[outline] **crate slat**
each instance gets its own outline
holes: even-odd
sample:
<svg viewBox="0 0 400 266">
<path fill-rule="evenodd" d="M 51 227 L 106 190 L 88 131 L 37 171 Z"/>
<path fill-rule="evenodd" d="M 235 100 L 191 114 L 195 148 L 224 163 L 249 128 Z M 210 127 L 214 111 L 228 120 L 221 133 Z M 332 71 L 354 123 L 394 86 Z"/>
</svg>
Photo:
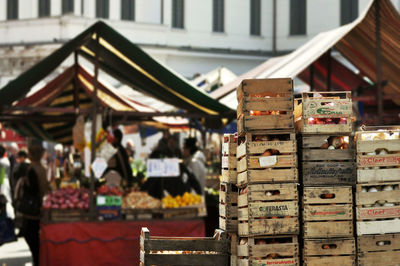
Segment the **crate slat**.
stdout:
<svg viewBox="0 0 400 266">
<path fill-rule="evenodd" d="M 363 266 L 373 266 L 380 265 L 391 266 L 395 266 L 400 265 L 400 251 L 385 251 L 385 252 L 363 253 L 358 255 L 358 265 Z"/>
<path fill-rule="evenodd" d="M 386 234 L 384 235 L 367 235 L 359 236 L 358 239 L 357 243 L 358 247 L 358 252 L 361 253 L 383 251 L 400 250 L 400 234 Z"/>
<path fill-rule="evenodd" d="M 268 168 L 266 169 L 254 169 L 245 171 L 237 175 L 237 179 L 238 185 L 242 186 L 244 185 L 258 183 L 287 183 L 289 182 L 294 183 L 298 182 L 298 172 L 297 168 L 283 169 L 274 169 Z"/>
<path fill-rule="evenodd" d="M 221 182 L 236 184 L 237 182 L 237 171 L 232 169 L 226 170 L 228 169 L 222 169 L 221 171 L 222 179 L 221 177 Z"/>
<path fill-rule="evenodd" d="M 308 204 L 341 204 L 339 203 L 346 204 L 352 204 L 353 200 L 352 192 L 352 188 L 347 186 L 341 187 L 304 187 L 303 198 L 303 203 Z M 332 194 L 335 196 L 332 198 L 321 198 L 321 195 Z"/>
<path fill-rule="evenodd" d="M 238 234 L 241 236 L 245 236 L 268 235 L 294 235 L 299 233 L 299 222 L 297 216 L 292 218 L 270 219 L 264 219 L 250 220 L 247 222 L 239 222 L 238 227 Z"/>
<path fill-rule="evenodd" d="M 298 194 L 297 185 L 292 183 L 284 183 L 282 184 L 251 184 L 247 186 L 248 192 L 238 196 L 238 206 L 243 207 L 248 206 L 249 202 L 262 201 L 275 201 L 280 200 L 278 201 L 298 200 Z"/>
<path fill-rule="evenodd" d="M 320 222 L 320 221 L 316 222 L 314 221 L 310 222 L 306 221 L 304 224 L 304 238 L 322 238 L 341 237 L 343 238 L 348 237 L 352 237 L 353 233 L 353 221 L 324 221 Z"/>
<path fill-rule="evenodd" d="M 337 265 L 350 266 L 355 265 L 356 261 L 356 256 L 334 256 L 336 257 L 328 256 L 325 256 L 321 257 L 305 257 L 304 260 L 304 265 L 311 266 L 320 266 L 325 265 L 330 266 Z"/>
<path fill-rule="evenodd" d="M 381 220 L 377 221 L 357 221 L 357 236 L 372 234 L 385 234 L 396 233 L 400 233 L 400 220 Z"/>
<path fill-rule="evenodd" d="M 238 209 L 238 219 L 246 221 L 247 220 L 257 218 L 273 217 L 277 217 L 298 216 L 298 205 L 297 201 L 287 201 L 285 202 L 271 202 L 253 203 L 249 203 L 249 206 L 246 208 L 242 208 Z"/>
<path fill-rule="evenodd" d="M 322 185 L 324 186 L 329 185 L 351 185 L 355 184 L 356 177 L 355 176 L 355 162 L 311 162 L 307 161 L 302 163 L 303 175 L 303 182 L 305 186 L 309 186 Z"/>
<path fill-rule="evenodd" d="M 304 250 L 303 252 L 305 257 L 314 256 L 326 256 L 337 255 L 341 256 L 346 255 L 356 255 L 356 244 L 354 238 L 349 238 L 345 239 L 326 239 L 304 240 Z M 329 249 L 324 247 L 329 246 Z"/>
<path fill-rule="evenodd" d="M 353 206 L 350 204 L 335 204 L 333 205 L 305 205 L 303 215 L 304 221 L 318 221 L 337 220 L 335 221 L 342 220 L 353 220 Z"/>
</svg>

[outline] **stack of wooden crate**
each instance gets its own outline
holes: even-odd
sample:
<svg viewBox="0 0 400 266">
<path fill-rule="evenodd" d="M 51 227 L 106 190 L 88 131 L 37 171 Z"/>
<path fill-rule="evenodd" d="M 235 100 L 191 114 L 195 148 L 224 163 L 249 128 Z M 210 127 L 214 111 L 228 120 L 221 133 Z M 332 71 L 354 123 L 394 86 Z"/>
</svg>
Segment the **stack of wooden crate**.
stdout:
<svg viewBox="0 0 400 266">
<path fill-rule="evenodd" d="M 230 255 L 232 265 L 236 265 L 237 257 L 237 242 L 238 220 L 238 209 L 237 205 L 238 195 L 238 189 L 236 185 L 237 181 L 237 161 L 236 157 L 237 147 L 237 134 L 224 134 L 222 146 L 222 177 L 220 186 L 219 203 L 219 224 L 221 229 L 226 231 L 231 242 Z"/>
<path fill-rule="evenodd" d="M 303 94 L 301 105 L 296 106 L 296 111 L 300 118 L 296 122 L 296 128 L 299 133 L 299 142 L 301 158 L 301 171 L 303 192 L 302 197 L 303 211 L 302 215 L 303 225 L 302 229 L 303 241 L 303 261 L 305 265 L 323 265 L 327 264 L 338 265 L 354 265 L 356 252 L 354 235 L 353 202 L 353 187 L 355 183 L 354 145 L 351 120 L 352 112 L 351 92 L 334 92 L 317 94 L 312 92 Z"/>
<path fill-rule="evenodd" d="M 264 80 L 258 79 L 256 80 L 243 80 L 237 91 L 238 103 L 238 128 L 237 169 L 238 173 L 237 184 L 239 188 L 238 205 L 238 225 L 239 243 L 237 251 L 238 257 L 238 265 L 299 265 L 298 235 L 299 231 L 298 208 L 298 191 L 297 152 L 293 115 L 293 84 L 291 79 L 272 79 Z"/>
<path fill-rule="evenodd" d="M 400 127 L 396 128 L 365 128 L 365 130 L 356 132 L 357 158 L 357 169 L 356 205 L 357 221 L 358 249 L 358 259 L 359 265 L 400 265 L 400 145 Z"/>
</svg>

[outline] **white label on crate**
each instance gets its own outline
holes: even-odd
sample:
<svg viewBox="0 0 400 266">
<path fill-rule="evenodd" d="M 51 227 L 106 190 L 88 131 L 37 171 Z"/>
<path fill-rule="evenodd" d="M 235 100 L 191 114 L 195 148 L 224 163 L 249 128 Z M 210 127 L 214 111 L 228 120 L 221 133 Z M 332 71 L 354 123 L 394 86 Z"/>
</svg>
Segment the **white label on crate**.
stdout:
<svg viewBox="0 0 400 266">
<path fill-rule="evenodd" d="M 96 197 L 97 203 L 97 205 L 105 205 L 106 203 L 106 198 L 103 196 L 99 195 Z"/>
<path fill-rule="evenodd" d="M 277 161 L 277 156 L 273 155 L 275 156 L 264 156 L 259 158 L 259 162 L 261 167 L 265 167 L 272 166 L 276 165 Z"/>
<path fill-rule="evenodd" d="M 228 155 L 229 153 L 229 144 L 231 143 L 223 143 L 222 146 L 222 151 L 223 155 Z"/>
</svg>

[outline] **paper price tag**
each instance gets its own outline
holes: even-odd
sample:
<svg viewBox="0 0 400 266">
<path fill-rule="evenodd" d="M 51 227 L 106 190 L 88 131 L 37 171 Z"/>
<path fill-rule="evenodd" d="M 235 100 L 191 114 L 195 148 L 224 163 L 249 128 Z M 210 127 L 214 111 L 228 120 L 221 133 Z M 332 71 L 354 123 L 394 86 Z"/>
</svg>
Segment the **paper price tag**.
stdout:
<svg viewBox="0 0 400 266">
<path fill-rule="evenodd" d="M 264 156 L 259 158 L 259 162 L 261 167 L 267 167 L 276 165 L 277 161 L 277 156 Z"/>
<path fill-rule="evenodd" d="M 106 198 L 104 196 L 98 195 L 96 199 L 97 199 L 97 205 L 105 205 L 106 203 Z"/>
</svg>

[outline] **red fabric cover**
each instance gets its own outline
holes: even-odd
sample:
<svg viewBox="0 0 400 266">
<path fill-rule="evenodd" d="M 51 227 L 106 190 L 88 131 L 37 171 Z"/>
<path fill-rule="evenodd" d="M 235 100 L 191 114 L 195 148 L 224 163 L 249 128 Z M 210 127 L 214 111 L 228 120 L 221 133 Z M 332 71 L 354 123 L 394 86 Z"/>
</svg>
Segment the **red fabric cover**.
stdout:
<svg viewBox="0 0 400 266">
<path fill-rule="evenodd" d="M 87 265 L 139 265 L 139 254 L 140 246 L 139 241 L 141 227 L 147 227 L 150 231 L 150 235 L 157 236 L 184 236 L 205 237 L 205 226 L 203 220 L 156 220 L 152 221 L 120 221 L 98 222 L 59 223 L 53 224 L 42 224 L 41 229 L 40 266 Z"/>
</svg>

